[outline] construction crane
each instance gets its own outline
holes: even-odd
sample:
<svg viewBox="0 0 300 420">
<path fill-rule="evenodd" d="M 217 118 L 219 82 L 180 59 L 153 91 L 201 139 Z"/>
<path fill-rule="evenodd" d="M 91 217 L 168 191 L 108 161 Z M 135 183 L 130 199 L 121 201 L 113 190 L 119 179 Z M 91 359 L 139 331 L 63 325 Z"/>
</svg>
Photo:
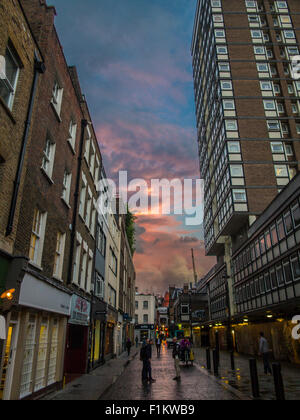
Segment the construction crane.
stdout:
<svg viewBox="0 0 300 420">
<path fill-rule="evenodd" d="M 194 277 L 194 281 L 196 287 L 197 281 L 197 274 L 195 264 L 194 251 L 195 250 L 191 249 L 192 255 L 193 267 Z"/>
</svg>

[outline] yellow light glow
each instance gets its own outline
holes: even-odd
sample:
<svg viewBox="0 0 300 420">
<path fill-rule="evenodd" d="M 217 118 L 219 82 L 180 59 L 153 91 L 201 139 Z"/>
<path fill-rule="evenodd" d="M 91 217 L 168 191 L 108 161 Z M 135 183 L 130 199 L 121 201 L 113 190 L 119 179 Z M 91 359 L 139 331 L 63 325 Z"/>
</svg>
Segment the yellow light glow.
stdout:
<svg viewBox="0 0 300 420">
<path fill-rule="evenodd" d="M 1 299 L 3 299 L 12 300 L 13 298 L 13 294 L 15 293 L 15 289 L 11 289 L 6 291 L 1 295 Z"/>
</svg>

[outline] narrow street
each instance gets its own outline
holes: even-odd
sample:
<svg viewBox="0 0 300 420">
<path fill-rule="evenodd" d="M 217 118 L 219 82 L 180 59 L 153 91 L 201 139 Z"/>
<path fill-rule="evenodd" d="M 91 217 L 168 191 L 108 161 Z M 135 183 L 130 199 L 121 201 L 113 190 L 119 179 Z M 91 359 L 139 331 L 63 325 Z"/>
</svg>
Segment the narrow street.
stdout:
<svg viewBox="0 0 300 420">
<path fill-rule="evenodd" d="M 141 379 L 142 364 L 138 356 L 133 360 L 125 371 L 116 382 L 106 393 L 102 395 L 101 400 L 121 400 L 125 401 L 132 400 L 157 400 L 161 401 L 176 400 L 236 400 L 240 399 L 234 394 L 215 381 L 213 377 L 207 376 L 198 365 L 191 367 L 181 366 L 181 381 L 177 382 L 173 380 L 175 374 L 174 369 L 174 364 L 172 356 L 172 351 L 163 346 L 161 355 L 158 359 L 154 348 L 153 350 L 152 365 L 152 377 L 157 380 L 154 384 L 143 385 Z"/>
</svg>

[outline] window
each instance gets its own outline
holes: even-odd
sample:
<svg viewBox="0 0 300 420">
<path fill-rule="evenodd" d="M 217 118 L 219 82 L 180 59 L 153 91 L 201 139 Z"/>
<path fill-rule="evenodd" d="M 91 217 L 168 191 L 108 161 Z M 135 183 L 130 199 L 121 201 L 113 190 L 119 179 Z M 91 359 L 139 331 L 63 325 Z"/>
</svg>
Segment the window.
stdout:
<svg viewBox="0 0 300 420">
<path fill-rule="evenodd" d="M 99 224 L 98 226 L 97 244 L 97 248 L 103 257 L 105 258 L 106 254 L 106 237 L 104 233 L 103 229 Z"/>
<path fill-rule="evenodd" d="M 238 130 L 237 121 L 233 120 L 226 120 L 225 125 L 226 123 L 226 130 L 229 131 L 236 131 Z"/>
<path fill-rule="evenodd" d="M 181 314 L 184 315 L 188 315 L 189 313 L 189 305 L 185 304 L 182 304 L 181 307 Z"/>
<path fill-rule="evenodd" d="M 213 17 L 213 21 L 217 23 L 222 23 L 223 21 L 223 15 L 219 14 L 214 14 Z"/>
<path fill-rule="evenodd" d="M 240 147 L 240 145 L 238 141 L 231 141 L 229 142 L 228 143 L 228 152 L 231 153 L 239 153 L 241 152 Z"/>
<path fill-rule="evenodd" d="M 78 284 L 79 278 L 80 259 L 81 257 L 81 250 L 82 244 L 81 246 L 81 241 L 77 239 L 76 246 L 76 250 L 75 259 L 73 267 L 73 283 Z"/>
<path fill-rule="evenodd" d="M 80 279 L 80 286 L 83 290 L 85 287 L 86 282 L 87 264 L 87 250 L 85 244 L 83 246 L 83 254 L 81 266 Z"/>
<path fill-rule="evenodd" d="M 264 109 L 267 110 L 276 110 L 276 106 L 275 101 L 269 100 L 264 100 Z"/>
<path fill-rule="evenodd" d="M 271 228 L 271 233 L 272 243 L 274 247 L 278 242 L 278 239 L 276 227 L 274 224 Z"/>
<path fill-rule="evenodd" d="M 223 100 L 223 105 L 225 110 L 235 110 L 235 105 L 234 100 Z"/>
<path fill-rule="evenodd" d="M 233 196 L 234 202 L 247 202 L 246 190 L 241 190 L 233 189 Z"/>
<path fill-rule="evenodd" d="M 257 15 L 248 15 L 249 24 L 250 23 L 260 23 L 259 16 Z"/>
<path fill-rule="evenodd" d="M 292 206 L 292 212 L 293 220 L 295 228 L 299 226 L 300 226 L 300 208 L 298 202 L 294 202 Z"/>
<path fill-rule="evenodd" d="M 215 30 L 215 37 L 218 38 L 225 38 L 225 31 L 221 29 L 217 29 L 219 30 Z"/>
<path fill-rule="evenodd" d="M 43 153 L 42 167 L 43 171 L 47 174 L 50 179 L 52 178 L 54 163 L 55 155 L 56 145 L 52 140 L 48 138 L 46 142 L 46 145 L 44 150 Z"/>
<path fill-rule="evenodd" d="M 266 53 L 265 47 L 258 46 L 254 46 L 254 53 L 257 55 L 265 55 Z"/>
<path fill-rule="evenodd" d="M 149 306 L 149 305 L 148 301 L 144 301 L 143 304 L 143 309 L 148 310 Z"/>
<path fill-rule="evenodd" d="M 211 3 L 212 7 L 216 8 L 220 8 L 221 6 L 221 0 L 212 0 Z"/>
<path fill-rule="evenodd" d="M 110 285 L 108 285 L 109 297 L 108 296 L 109 303 L 111 306 L 116 307 L 116 292 L 114 288 Z"/>
<path fill-rule="evenodd" d="M 280 177 L 278 178 L 285 177 L 289 177 L 288 169 L 286 165 L 275 165 L 275 171 L 276 177 Z"/>
<path fill-rule="evenodd" d="M 270 82 L 261 82 L 260 84 L 262 92 L 263 91 L 272 91 L 272 83 Z"/>
<path fill-rule="evenodd" d="M 219 68 L 220 72 L 228 72 L 230 71 L 230 67 L 229 63 L 219 63 Z"/>
<path fill-rule="evenodd" d="M 243 166 L 241 165 L 230 165 L 230 172 L 232 177 L 243 177 L 244 173 L 243 175 Z"/>
<path fill-rule="evenodd" d="M 262 64 L 257 64 L 257 70 L 260 72 L 269 72 L 269 68 L 268 64 L 264 63 L 260 63 Z"/>
<path fill-rule="evenodd" d="M 294 280 L 299 280 L 300 278 L 300 263 L 299 259 L 298 254 L 294 254 L 291 258 L 292 269 L 293 275 Z"/>
<path fill-rule="evenodd" d="M 84 217 L 86 196 L 87 188 L 87 183 L 85 177 L 83 177 L 82 182 L 82 184 L 80 196 L 79 211 L 79 213 L 83 219 Z"/>
<path fill-rule="evenodd" d="M 278 9 L 285 9 L 289 8 L 287 6 L 287 2 L 285 1 L 277 1 L 277 5 Z"/>
<path fill-rule="evenodd" d="M 30 245 L 30 250 L 29 255 L 30 261 L 40 266 L 41 266 L 44 241 L 45 231 L 46 225 L 47 213 L 43 213 L 37 209 L 36 209 L 34 213 L 34 217 Z"/>
<path fill-rule="evenodd" d="M 246 7 L 249 8 L 256 8 L 256 3 L 257 5 L 256 1 L 254 1 L 246 0 Z"/>
<path fill-rule="evenodd" d="M 280 131 L 280 126 L 279 121 L 267 121 L 268 129 L 270 131 Z"/>
<path fill-rule="evenodd" d="M 76 141 L 77 127 L 77 123 L 72 120 L 71 120 L 69 128 L 69 136 L 68 140 L 70 144 L 71 145 L 73 150 L 75 150 Z"/>
<path fill-rule="evenodd" d="M 283 153 L 284 153 L 284 148 L 282 143 L 280 142 L 272 142 L 271 145 L 272 153 L 278 154 Z"/>
<path fill-rule="evenodd" d="M 232 82 L 230 81 L 221 81 L 221 89 L 224 90 L 232 90 L 233 86 L 232 88 Z"/>
<path fill-rule="evenodd" d="M 98 273 L 96 273 L 95 293 L 96 296 L 103 299 L 104 297 L 104 287 L 105 285 L 103 277 Z"/>
<path fill-rule="evenodd" d="M 277 220 L 277 228 L 279 241 L 280 241 L 285 238 L 285 230 L 284 228 L 283 219 L 281 218 Z"/>
<path fill-rule="evenodd" d="M 292 213 L 289 212 L 285 213 L 283 217 L 284 217 L 285 227 L 286 233 L 289 234 L 292 230 L 293 232 L 293 226 L 291 214 Z"/>
<path fill-rule="evenodd" d="M 284 35 L 286 39 L 295 39 L 295 34 L 293 30 L 284 30 L 283 33 L 284 31 Z"/>
<path fill-rule="evenodd" d="M 54 264 L 54 271 L 53 273 L 54 277 L 59 278 L 57 279 L 62 279 L 63 265 L 64 256 L 65 242 L 66 235 L 61 233 L 62 232 L 58 232 L 57 237 L 56 248 Z"/>
<path fill-rule="evenodd" d="M 20 69 L 16 55 L 12 51 L 8 46 L 5 55 L 5 71 L 4 78 L 0 78 L 0 95 L 2 99 L 9 109 L 12 110 L 18 80 Z"/>
<path fill-rule="evenodd" d="M 217 46 L 217 54 L 221 55 L 225 55 L 228 54 L 228 50 L 226 46 Z"/>
<path fill-rule="evenodd" d="M 71 186 L 72 174 L 65 170 L 63 182 L 63 186 L 62 199 L 68 204 L 69 204 L 70 198 Z"/>
<path fill-rule="evenodd" d="M 253 39 L 261 39 L 262 37 L 262 32 L 259 30 L 251 30 L 251 35 Z"/>
<path fill-rule="evenodd" d="M 110 249 L 110 267 L 113 272 L 115 275 L 116 277 L 117 275 L 117 259 L 115 255 L 115 254 L 111 248 Z"/>
<path fill-rule="evenodd" d="M 149 320 L 148 314 L 144 314 L 143 317 L 143 322 L 144 324 L 148 324 Z"/>
<path fill-rule="evenodd" d="M 139 308 L 139 302 L 137 301 L 135 301 L 135 309 L 138 310 Z"/>
<path fill-rule="evenodd" d="M 292 270 L 291 267 L 289 259 L 288 258 L 283 261 L 283 267 L 285 276 L 285 280 L 287 284 L 292 282 L 293 280 Z"/>
<path fill-rule="evenodd" d="M 63 89 L 57 79 L 56 79 L 54 83 L 53 89 L 52 92 L 52 97 L 51 102 L 58 116 L 60 116 L 61 109 L 62 103 L 63 93 Z"/>
</svg>

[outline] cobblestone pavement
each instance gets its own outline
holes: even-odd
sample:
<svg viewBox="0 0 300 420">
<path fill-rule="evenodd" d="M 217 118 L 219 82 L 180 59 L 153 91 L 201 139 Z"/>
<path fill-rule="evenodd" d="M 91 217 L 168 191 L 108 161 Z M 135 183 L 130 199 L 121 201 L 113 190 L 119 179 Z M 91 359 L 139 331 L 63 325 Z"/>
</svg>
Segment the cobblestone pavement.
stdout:
<svg viewBox="0 0 300 420">
<path fill-rule="evenodd" d="M 244 395 L 251 396 L 252 393 L 249 364 L 249 357 L 241 355 L 235 354 L 235 366 L 236 370 L 234 373 L 231 369 L 230 355 L 226 352 L 220 352 L 220 363 L 219 374 L 221 382 L 228 384 L 243 393 Z M 300 367 L 286 363 L 282 363 L 282 373 L 285 391 L 286 400 L 300 400 Z M 265 376 L 262 360 L 258 357 L 257 362 L 261 399 L 266 400 L 275 400 L 275 395 L 274 380 L 272 376 Z M 206 349 L 195 349 L 196 363 L 203 367 L 204 365 L 206 367 Z"/>
<path fill-rule="evenodd" d="M 101 400 L 120 400 L 124 401 L 131 400 L 159 400 L 157 401 L 174 400 L 184 401 L 191 400 L 240 400 L 239 396 L 235 394 L 221 385 L 212 377 L 204 373 L 199 366 L 188 367 L 182 366 L 181 371 L 181 381 L 179 382 L 172 380 L 175 375 L 174 366 L 174 362 L 172 356 L 172 351 L 163 346 L 160 358 L 157 358 L 156 353 L 153 351 L 152 364 L 152 377 L 158 381 L 150 385 L 143 385 L 141 379 L 142 363 L 137 356 L 117 381 L 101 398 Z"/>
</svg>

